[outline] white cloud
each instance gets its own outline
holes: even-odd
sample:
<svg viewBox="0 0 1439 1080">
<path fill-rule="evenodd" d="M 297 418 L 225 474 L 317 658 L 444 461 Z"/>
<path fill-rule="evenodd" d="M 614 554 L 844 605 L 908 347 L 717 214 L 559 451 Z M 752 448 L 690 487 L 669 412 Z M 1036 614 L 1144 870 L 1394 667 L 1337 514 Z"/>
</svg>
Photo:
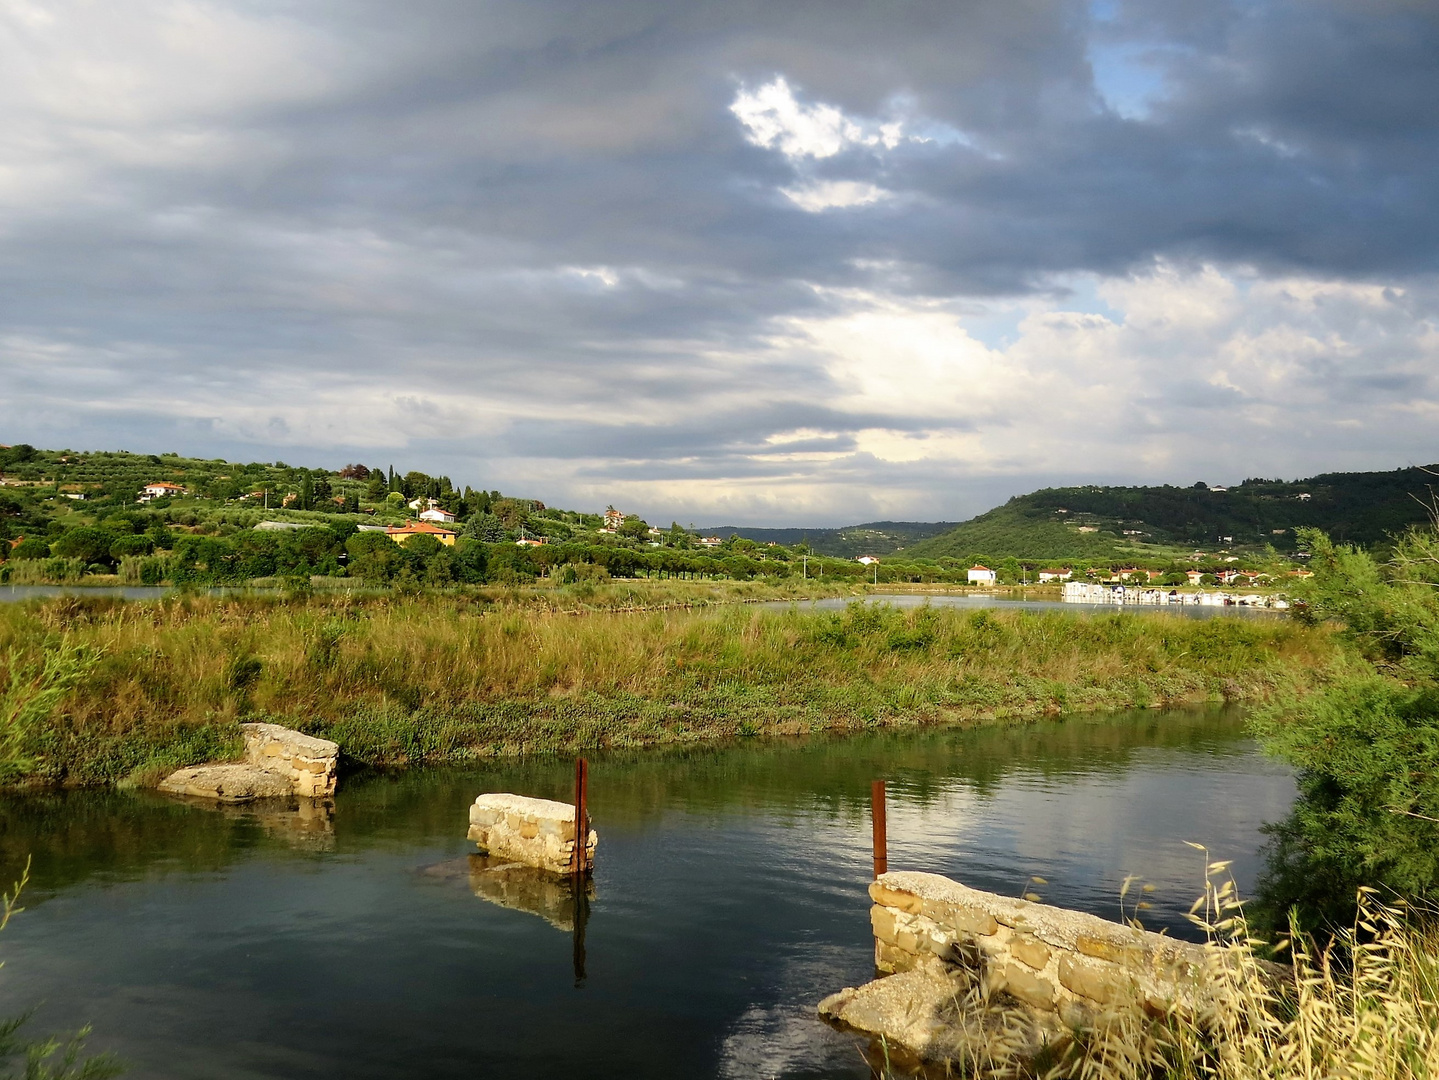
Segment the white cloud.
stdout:
<svg viewBox="0 0 1439 1080">
<path fill-rule="evenodd" d="M 783 194 L 803 210 L 814 213 L 830 209 L 858 207 L 870 205 L 890 197 L 891 193 L 870 183 L 857 181 L 813 181 L 802 186 L 779 189 Z"/>
<path fill-rule="evenodd" d="M 780 76 L 752 91 L 742 88 L 729 108 L 747 130 L 746 138 L 754 145 L 775 149 L 791 159 L 832 157 L 853 146 L 884 146 L 890 149 L 901 141 L 901 125 L 894 123 L 879 125 L 852 120 L 836 107 L 822 103 L 806 106 L 797 101 L 786 79 Z"/>
</svg>

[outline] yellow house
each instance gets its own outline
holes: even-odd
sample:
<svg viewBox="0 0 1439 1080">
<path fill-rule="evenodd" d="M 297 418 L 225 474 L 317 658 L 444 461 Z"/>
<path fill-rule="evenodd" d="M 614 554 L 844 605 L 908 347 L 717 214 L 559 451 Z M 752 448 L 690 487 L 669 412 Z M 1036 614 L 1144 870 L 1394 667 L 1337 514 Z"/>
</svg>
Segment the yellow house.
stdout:
<svg viewBox="0 0 1439 1080">
<path fill-rule="evenodd" d="M 408 542 L 410 538 L 420 535 L 429 535 L 434 537 L 442 544 L 448 547 L 453 546 L 458 534 L 452 530 L 441 528 L 425 521 L 407 521 L 404 527 L 391 527 L 386 530 L 386 534 L 397 543 L 402 545 Z"/>
</svg>

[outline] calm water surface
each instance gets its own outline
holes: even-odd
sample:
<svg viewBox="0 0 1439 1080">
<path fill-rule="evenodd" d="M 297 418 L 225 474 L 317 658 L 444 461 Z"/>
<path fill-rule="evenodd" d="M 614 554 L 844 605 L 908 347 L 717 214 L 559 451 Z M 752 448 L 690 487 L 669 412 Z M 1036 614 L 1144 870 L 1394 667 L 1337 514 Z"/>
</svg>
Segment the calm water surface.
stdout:
<svg viewBox="0 0 1439 1080">
<path fill-rule="evenodd" d="M 0 938 L 0 1017 L 40 1003 L 37 1030 L 94 1024 L 93 1046 L 121 1053 L 138 1077 L 721 1077 L 860 1078 L 868 1075 L 852 1041 L 813 1019 L 820 996 L 870 978 L 868 787 L 874 777 L 889 780 L 890 866 L 948 873 L 976 887 L 1017 895 L 1035 875 L 1044 899 L 1115 918 L 1121 880 L 1132 872 L 1157 885 L 1149 924 L 1185 932 L 1181 915 L 1200 888 L 1203 857 L 1182 842 L 1206 843 L 1249 890 L 1260 866 L 1261 822 L 1283 817 L 1295 795 L 1291 774 L 1255 753 L 1234 713 L 1150 713 L 1007 730 L 898 733 L 592 758 L 592 811 L 601 837 L 580 973 L 572 897 L 532 890 L 496 904 L 468 857 L 466 805 L 487 789 L 568 799 L 573 765 L 560 760 L 346 778 L 330 816 L 289 809 L 218 810 L 137 792 L 82 792 L 0 801 L 0 868 L 12 877 L 33 856 L 28 908 Z"/>
<path fill-rule="evenodd" d="M 1188 604 L 1158 605 L 1146 604 L 1084 603 L 1041 600 L 1015 600 L 983 594 L 887 594 L 873 593 L 863 598 L 865 602 L 886 604 L 901 608 L 912 608 L 926 606 L 974 609 L 993 608 L 1111 614 L 1121 612 L 1146 614 L 1161 613 L 1201 619 L 1228 616 L 1257 617 L 1284 617 L 1287 611 L 1235 605 L 1229 607 Z M 766 601 L 756 605 L 764 608 L 809 611 L 840 611 L 853 602 L 854 598 L 831 597 L 805 601 Z"/>
</svg>

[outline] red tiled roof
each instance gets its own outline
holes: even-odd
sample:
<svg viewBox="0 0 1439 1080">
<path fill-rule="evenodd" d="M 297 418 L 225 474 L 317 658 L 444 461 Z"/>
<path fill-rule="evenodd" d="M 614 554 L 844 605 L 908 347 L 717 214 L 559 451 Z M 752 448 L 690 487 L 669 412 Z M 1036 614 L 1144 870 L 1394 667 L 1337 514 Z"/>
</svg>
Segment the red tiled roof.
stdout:
<svg viewBox="0 0 1439 1080">
<path fill-rule="evenodd" d="M 386 530 L 387 535 L 406 534 L 457 535 L 454 530 L 445 529 L 425 521 L 407 521 L 404 527 L 391 527 Z"/>
</svg>

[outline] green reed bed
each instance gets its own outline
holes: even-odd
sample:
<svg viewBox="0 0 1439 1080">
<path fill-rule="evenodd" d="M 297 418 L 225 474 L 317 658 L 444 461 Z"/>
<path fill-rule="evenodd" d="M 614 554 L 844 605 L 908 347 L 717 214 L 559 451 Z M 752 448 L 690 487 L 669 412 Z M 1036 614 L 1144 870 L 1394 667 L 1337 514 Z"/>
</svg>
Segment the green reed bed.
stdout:
<svg viewBox="0 0 1439 1080">
<path fill-rule="evenodd" d="M 68 598 L 0 608 L 0 756 L 9 754 L 11 782 L 149 782 L 178 765 L 233 754 L 240 720 L 266 719 L 335 739 L 353 762 L 376 765 L 911 724 L 1010 722 L 1066 712 L 1157 706 L 1197 700 L 1256 700 L 1309 689 L 1340 659 L 1329 633 L 1278 619 L 1192 619 L 1155 613 L 1102 615 L 932 608 L 900 610 L 854 604 L 841 613 L 764 610 L 748 607 L 578 614 L 539 607 L 528 600 L 452 595 L 346 597 L 319 595 L 295 598 L 178 598 L 144 603 Z M 54 699 L 37 708 L 36 694 Z"/>
</svg>

